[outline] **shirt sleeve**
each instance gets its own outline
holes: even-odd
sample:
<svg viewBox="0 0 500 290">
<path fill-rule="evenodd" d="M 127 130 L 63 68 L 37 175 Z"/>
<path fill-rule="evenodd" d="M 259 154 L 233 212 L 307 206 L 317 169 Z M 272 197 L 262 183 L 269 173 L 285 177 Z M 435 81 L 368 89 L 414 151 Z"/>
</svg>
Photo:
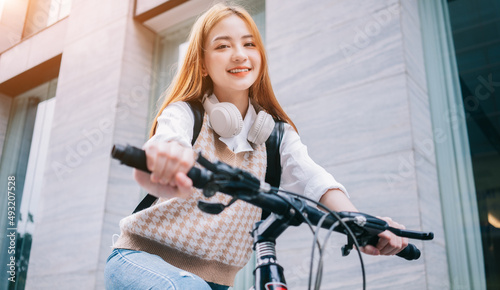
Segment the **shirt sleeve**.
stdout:
<svg viewBox="0 0 500 290">
<path fill-rule="evenodd" d="M 280 148 L 282 172 L 280 187 L 285 190 L 301 194 L 317 201 L 319 201 L 323 194 L 330 189 L 339 189 L 349 196 L 344 186 L 335 180 L 334 177 L 323 168 L 317 164 L 309 157 L 306 145 L 302 143 L 298 134 L 289 124 L 285 124 L 285 130 Z"/>
<path fill-rule="evenodd" d="M 157 141 L 167 142 L 172 141 L 176 141 L 183 146 L 192 147 L 191 142 L 193 136 L 194 116 L 188 104 L 184 102 L 177 102 L 169 105 L 163 110 L 157 121 L 157 126 L 155 135 L 146 142 L 146 144 L 150 142 Z"/>
</svg>

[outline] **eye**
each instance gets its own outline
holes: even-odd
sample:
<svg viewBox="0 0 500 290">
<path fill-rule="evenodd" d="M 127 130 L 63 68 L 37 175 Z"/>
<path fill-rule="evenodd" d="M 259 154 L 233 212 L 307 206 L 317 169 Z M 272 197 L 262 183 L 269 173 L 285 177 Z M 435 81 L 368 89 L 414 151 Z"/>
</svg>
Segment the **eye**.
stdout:
<svg viewBox="0 0 500 290">
<path fill-rule="evenodd" d="M 256 45 L 252 42 L 248 42 L 247 44 L 246 42 L 244 46 L 247 47 L 256 47 Z"/>
<path fill-rule="evenodd" d="M 229 48 L 229 45 L 223 44 L 216 46 L 215 50 L 216 49 L 222 49 Z"/>
</svg>

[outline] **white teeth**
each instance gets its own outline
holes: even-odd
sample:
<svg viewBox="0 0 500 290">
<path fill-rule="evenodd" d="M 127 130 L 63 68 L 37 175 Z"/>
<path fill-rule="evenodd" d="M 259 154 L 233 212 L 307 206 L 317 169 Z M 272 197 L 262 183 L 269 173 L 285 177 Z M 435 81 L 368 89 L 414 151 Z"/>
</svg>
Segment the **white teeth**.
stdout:
<svg viewBox="0 0 500 290">
<path fill-rule="evenodd" d="M 228 72 L 233 73 L 246 72 L 250 70 L 251 69 L 233 69 L 235 70 L 231 70 Z"/>
</svg>

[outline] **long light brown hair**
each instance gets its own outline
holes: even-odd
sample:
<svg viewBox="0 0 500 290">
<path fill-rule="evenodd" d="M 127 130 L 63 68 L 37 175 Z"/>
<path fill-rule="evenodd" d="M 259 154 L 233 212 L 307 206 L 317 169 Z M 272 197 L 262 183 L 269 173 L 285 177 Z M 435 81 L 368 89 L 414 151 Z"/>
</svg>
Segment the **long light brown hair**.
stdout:
<svg viewBox="0 0 500 290">
<path fill-rule="evenodd" d="M 249 89 L 249 97 L 254 100 L 264 109 L 276 119 L 287 122 L 296 130 L 297 130 L 294 124 L 284 111 L 278 102 L 273 91 L 268 71 L 268 65 L 263 43 L 261 36 L 255 23 L 249 13 L 244 9 L 238 6 L 231 6 L 220 3 L 215 5 L 198 18 L 193 27 L 190 34 L 187 51 L 181 67 L 178 71 L 169 87 L 165 93 L 165 99 L 158 113 L 155 118 L 150 131 L 150 138 L 154 135 L 157 125 L 157 119 L 165 108 L 170 104 L 179 101 L 188 101 L 197 99 L 201 100 L 204 94 L 213 92 L 213 83 L 209 76 L 203 77 L 204 45 L 211 29 L 224 18 L 233 15 L 240 17 L 248 26 L 250 31 L 254 37 L 255 44 L 261 55 L 261 67 L 258 78 Z"/>
</svg>

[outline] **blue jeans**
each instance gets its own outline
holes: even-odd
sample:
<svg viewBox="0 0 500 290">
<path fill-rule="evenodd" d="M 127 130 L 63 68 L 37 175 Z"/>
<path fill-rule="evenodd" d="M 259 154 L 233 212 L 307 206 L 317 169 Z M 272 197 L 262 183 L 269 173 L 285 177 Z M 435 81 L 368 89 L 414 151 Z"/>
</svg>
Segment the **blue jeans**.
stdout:
<svg viewBox="0 0 500 290">
<path fill-rule="evenodd" d="M 213 283 L 208 283 L 199 277 L 193 274 L 173 266 L 166 262 L 158 256 L 144 252 L 125 249 L 114 249 L 107 261 L 105 269 L 105 281 L 106 289 L 182 289 L 219 290 L 227 290 L 229 286 L 225 286 Z"/>
</svg>

